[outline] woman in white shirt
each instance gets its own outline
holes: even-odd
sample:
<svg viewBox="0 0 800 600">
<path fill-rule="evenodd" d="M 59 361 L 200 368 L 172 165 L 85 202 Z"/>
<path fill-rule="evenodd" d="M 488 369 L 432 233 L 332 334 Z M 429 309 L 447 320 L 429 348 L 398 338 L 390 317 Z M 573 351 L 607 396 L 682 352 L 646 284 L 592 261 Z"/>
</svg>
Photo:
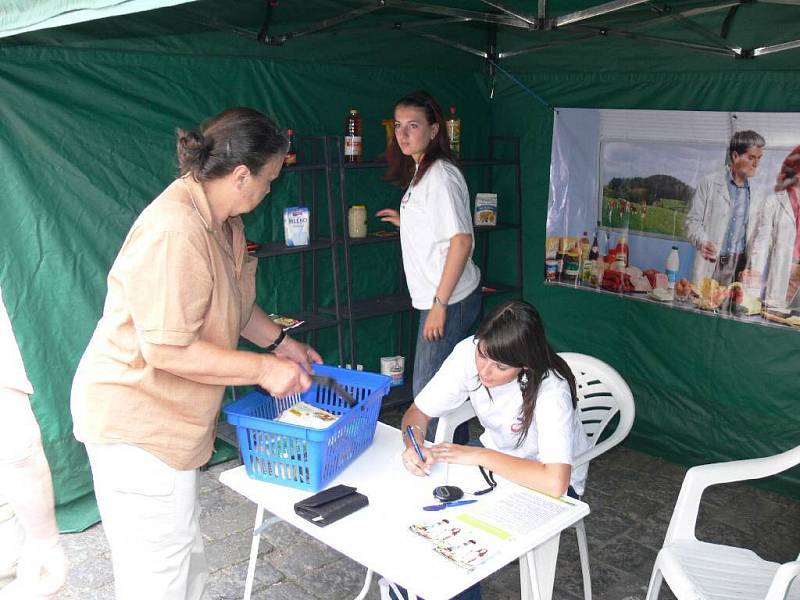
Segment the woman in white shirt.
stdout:
<svg viewBox="0 0 800 600">
<path fill-rule="evenodd" d="M 523 301 L 514 300 L 500 305 L 481 323 L 475 336 L 460 342 L 406 412 L 402 421 L 403 432 L 410 424 L 425 457 L 424 464 L 418 457 L 406 435 L 403 459 L 406 469 L 417 475 L 424 475 L 435 462 L 478 465 L 518 484 L 556 496 L 568 494 L 578 498 L 584 491 L 588 465 L 572 469 L 573 458 L 590 446 L 575 409 L 577 400 L 575 379 L 565 361 L 556 354 L 547 341 L 540 316 L 533 306 Z M 422 446 L 422 434 L 430 418 L 439 416 L 460 406 L 468 396 L 484 430 L 480 440 L 484 447 L 466 446 L 444 443 L 427 448 Z"/>
<path fill-rule="evenodd" d="M 420 311 L 420 318 L 413 373 L 413 389 L 415 397 L 435 373 L 457 342 L 468 334 L 480 310 L 480 271 L 471 259 L 474 242 L 467 185 L 450 149 L 443 113 L 437 101 L 427 92 L 417 91 L 404 96 L 395 105 L 395 137 L 387 150 L 388 170 L 384 178 L 406 189 L 399 210 L 387 209 L 376 212 L 382 220 L 400 227 L 401 244 L 404 269 L 413 307 Z"/>
</svg>

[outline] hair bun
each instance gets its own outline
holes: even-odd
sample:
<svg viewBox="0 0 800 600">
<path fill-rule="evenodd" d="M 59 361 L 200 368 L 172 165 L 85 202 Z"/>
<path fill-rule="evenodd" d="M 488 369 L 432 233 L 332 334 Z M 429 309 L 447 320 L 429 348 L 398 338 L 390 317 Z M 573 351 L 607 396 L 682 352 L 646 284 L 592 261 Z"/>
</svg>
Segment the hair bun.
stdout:
<svg viewBox="0 0 800 600">
<path fill-rule="evenodd" d="M 176 129 L 177 147 L 177 155 L 179 166 L 182 172 L 197 172 L 201 170 L 207 159 L 209 154 L 209 149 L 207 145 L 207 141 L 201 133 L 195 130 L 183 129 Z"/>
</svg>

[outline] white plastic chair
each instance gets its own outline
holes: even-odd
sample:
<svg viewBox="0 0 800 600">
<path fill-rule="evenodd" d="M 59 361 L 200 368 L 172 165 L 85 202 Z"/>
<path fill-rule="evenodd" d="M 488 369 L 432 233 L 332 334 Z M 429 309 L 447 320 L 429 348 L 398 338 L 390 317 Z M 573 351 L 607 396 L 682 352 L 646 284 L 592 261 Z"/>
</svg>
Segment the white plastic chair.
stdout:
<svg viewBox="0 0 800 600">
<path fill-rule="evenodd" d="M 635 417 L 635 406 L 630 388 L 614 368 L 600 360 L 584 354 L 566 352 L 559 354 L 568 364 L 576 380 L 579 417 L 592 445 L 588 450 L 575 458 L 573 467 L 581 466 L 620 443 L 629 433 Z M 457 426 L 475 416 L 471 403 L 467 401 L 457 409 L 439 418 L 435 443 L 450 441 Z M 575 524 L 581 565 L 585 600 L 591 600 L 592 596 L 587 540 L 584 523 L 581 519 Z M 619 421 L 613 432 L 604 440 L 597 442 L 608 425 L 618 413 Z M 522 589 L 527 589 L 525 570 L 521 568 L 520 572 Z"/>
<path fill-rule="evenodd" d="M 769 457 L 704 465 L 691 468 L 686 474 L 672 515 L 663 546 L 657 555 L 647 594 L 647 600 L 657 600 L 664 579 L 678 600 L 718 600 L 734 598 L 742 600 L 779 600 L 800 598 L 800 582 L 788 593 L 793 580 L 800 575 L 800 559 L 782 564 L 763 560 L 751 550 L 699 541 L 694 534 L 701 497 L 705 489 L 711 485 L 764 478 L 784 471 L 800 463 L 800 445 L 783 453 Z"/>
</svg>

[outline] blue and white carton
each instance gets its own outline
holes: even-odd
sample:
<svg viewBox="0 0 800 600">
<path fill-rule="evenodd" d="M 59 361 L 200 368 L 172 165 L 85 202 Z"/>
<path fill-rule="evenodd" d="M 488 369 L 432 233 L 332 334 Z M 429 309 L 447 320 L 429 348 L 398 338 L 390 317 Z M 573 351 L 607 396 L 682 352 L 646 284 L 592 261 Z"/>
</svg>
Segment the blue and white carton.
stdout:
<svg viewBox="0 0 800 600">
<path fill-rule="evenodd" d="M 299 207 L 288 207 L 284 209 L 283 217 L 284 221 L 285 241 L 287 246 L 301 246 L 308 245 L 310 240 L 310 210 L 306 207 Z"/>
</svg>

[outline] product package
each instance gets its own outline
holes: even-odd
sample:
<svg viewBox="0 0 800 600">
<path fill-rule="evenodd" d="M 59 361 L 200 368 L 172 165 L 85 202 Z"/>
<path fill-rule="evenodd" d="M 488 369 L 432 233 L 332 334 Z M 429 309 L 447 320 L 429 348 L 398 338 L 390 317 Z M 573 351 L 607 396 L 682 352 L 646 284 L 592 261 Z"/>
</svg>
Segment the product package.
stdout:
<svg viewBox="0 0 800 600">
<path fill-rule="evenodd" d="M 287 409 L 282 412 L 276 421 L 296 425 L 317 429 L 324 429 L 330 426 L 338 419 L 338 416 L 302 401 L 299 401 Z"/>
<path fill-rule="evenodd" d="M 391 387 L 403 385 L 404 381 L 404 364 L 405 360 L 403 356 L 381 357 L 380 361 L 381 367 L 381 374 L 389 376 L 391 379 Z"/>
<path fill-rule="evenodd" d="M 477 193 L 475 200 L 474 226 L 494 226 L 497 222 L 497 194 L 493 193 Z"/>
<path fill-rule="evenodd" d="M 308 245 L 310 240 L 310 210 L 306 207 L 288 207 L 284 209 L 284 223 L 285 239 L 286 245 L 291 247 Z"/>
<path fill-rule="evenodd" d="M 271 320 L 285 331 L 295 328 L 304 323 L 305 321 L 293 318 L 294 317 L 285 316 L 273 313 L 268 315 Z"/>
</svg>

